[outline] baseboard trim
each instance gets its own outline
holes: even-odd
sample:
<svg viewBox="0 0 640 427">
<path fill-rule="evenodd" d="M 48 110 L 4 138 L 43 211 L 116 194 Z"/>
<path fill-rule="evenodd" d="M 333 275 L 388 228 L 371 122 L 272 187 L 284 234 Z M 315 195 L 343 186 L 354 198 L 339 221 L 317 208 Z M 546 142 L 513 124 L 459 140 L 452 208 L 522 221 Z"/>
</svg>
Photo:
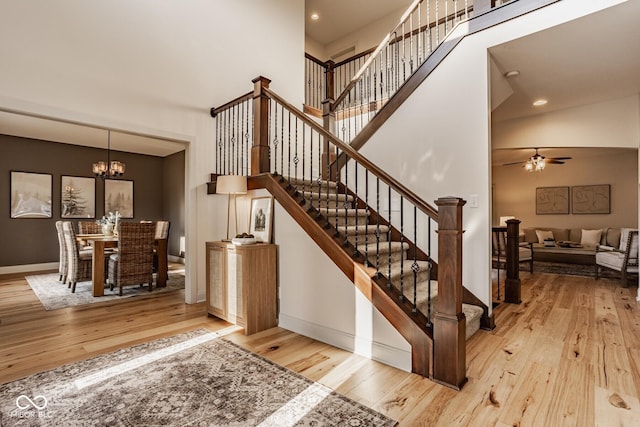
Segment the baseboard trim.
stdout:
<svg viewBox="0 0 640 427">
<path fill-rule="evenodd" d="M 375 341 L 365 343 L 371 346 L 371 354 L 361 354 L 355 351 L 356 345 L 356 340 L 363 344 L 363 340 L 351 334 L 322 325 L 280 313 L 278 326 L 291 331 L 314 339 L 344 350 L 364 356 L 404 371 L 411 372 L 411 352 L 410 352 Z"/>
<path fill-rule="evenodd" d="M 37 271 L 56 270 L 60 267 L 58 262 L 53 262 L 51 263 L 31 264 L 0 267 L 0 274 L 6 274 L 25 273 Z"/>
</svg>

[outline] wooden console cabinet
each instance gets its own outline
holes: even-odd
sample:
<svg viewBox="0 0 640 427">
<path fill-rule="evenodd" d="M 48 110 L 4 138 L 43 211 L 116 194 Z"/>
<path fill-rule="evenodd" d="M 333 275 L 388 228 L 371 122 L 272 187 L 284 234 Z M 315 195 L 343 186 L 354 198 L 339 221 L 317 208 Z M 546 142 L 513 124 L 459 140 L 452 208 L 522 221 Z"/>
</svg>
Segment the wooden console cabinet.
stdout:
<svg viewBox="0 0 640 427">
<path fill-rule="evenodd" d="M 260 243 L 249 245 L 235 245 L 228 242 L 206 242 L 206 297 L 208 314 L 218 317 L 227 321 L 244 327 L 246 336 L 269 328 L 277 326 L 276 255 L 276 245 Z"/>
</svg>

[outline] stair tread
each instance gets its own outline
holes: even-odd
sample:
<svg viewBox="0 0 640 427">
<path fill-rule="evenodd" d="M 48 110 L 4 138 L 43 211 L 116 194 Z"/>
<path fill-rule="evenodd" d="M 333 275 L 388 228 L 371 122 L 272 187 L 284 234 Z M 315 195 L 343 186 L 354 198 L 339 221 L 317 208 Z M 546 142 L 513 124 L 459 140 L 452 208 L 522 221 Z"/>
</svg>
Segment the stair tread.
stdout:
<svg viewBox="0 0 640 427">
<path fill-rule="evenodd" d="M 359 216 L 364 217 L 369 215 L 366 209 L 342 208 L 334 208 L 336 207 L 329 208 L 323 207 L 318 209 L 319 212 L 324 215 L 338 216 L 349 216 L 347 217 L 355 216 Z"/>
<path fill-rule="evenodd" d="M 376 230 L 376 226 L 369 224 L 368 226 L 362 225 L 354 226 L 356 225 L 340 226 L 339 225 L 338 230 L 348 235 L 353 235 L 357 234 L 361 235 L 368 234 L 374 234 Z M 381 233 L 386 234 L 389 230 L 390 226 L 380 225 L 379 228 Z"/>
<path fill-rule="evenodd" d="M 322 192 L 318 193 L 317 191 L 302 191 L 301 194 L 306 198 L 312 200 L 325 200 L 328 198 L 335 201 L 336 199 L 345 201 L 343 200 L 353 201 L 354 197 L 349 194 L 330 192 Z"/>
<path fill-rule="evenodd" d="M 405 242 L 401 242 L 393 241 L 389 242 L 385 241 L 380 243 L 378 249 L 380 254 L 384 253 L 386 255 L 389 251 L 390 248 L 392 252 L 403 250 L 407 250 L 410 246 Z M 368 249 L 369 256 L 375 256 L 375 252 L 371 251 L 376 249 L 377 242 L 373 242 L 362 246 L 361 252 L 365 252 L 365 249 Z"/>
</svg>

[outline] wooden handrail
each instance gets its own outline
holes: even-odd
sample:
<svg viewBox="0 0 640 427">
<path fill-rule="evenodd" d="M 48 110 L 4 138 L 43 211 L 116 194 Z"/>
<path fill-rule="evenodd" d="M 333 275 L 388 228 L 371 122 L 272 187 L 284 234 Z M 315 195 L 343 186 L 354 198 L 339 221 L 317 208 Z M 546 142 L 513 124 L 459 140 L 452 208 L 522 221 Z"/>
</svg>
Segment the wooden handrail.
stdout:
<svg viewBox="0 0 640 427">
<path fill-rule="evenodd" d="M 438 220 L 438 211 L 424 201 L 412 191 L 388 174 L 357 151 L 318 124 L 307 117 L 300 111 L 273 91 L 267 88 L 263 88 L 264 93 L 279 103 L 290 111 L 295 116 L 309 126 L 323 137 L 330 141 L 339 148 L 342 152 L 362 165 L 369 170 L 383 182 L 393 189 L 400 195 L 417 207 L 420 210 L 436 221 Z"/>
<path fill-rule="evenodd" d="M 211 117 L 215 118 L 217 114 L 221 111 L 232 107 L 243 102 L 251 99 L 253 95 L 253 91 L 251 91 L 246 94 L 240 96 L 218 107 L 212 107 L 210 110 Z"/>
<path fill-rule="evenodd" d="M 321 60 L 306 52 L 305 53 L 305 58 L 306 58 L 316 63 L 317 64 L 326 68 L 327 66 L 326 62 L 322 61 Z"/>
</svg>

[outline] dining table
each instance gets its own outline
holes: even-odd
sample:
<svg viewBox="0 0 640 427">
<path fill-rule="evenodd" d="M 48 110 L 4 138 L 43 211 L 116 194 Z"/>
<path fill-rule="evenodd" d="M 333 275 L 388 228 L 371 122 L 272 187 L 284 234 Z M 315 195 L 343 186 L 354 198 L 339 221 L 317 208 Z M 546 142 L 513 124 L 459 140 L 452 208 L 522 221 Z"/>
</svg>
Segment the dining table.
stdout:
<svg viewBox="0 0 640 427">
<path fill-rule="evenodd" d="M 104 296 L 105 268 L 105 249 L 110 248 L 117 248 L 118 244 L 118 235 L 90 234 L 76 234 L 77 241 L 88 243 L 92 249 L 92 292 L 94 297 Z M 168 271 L 167 248 L 167 239 L 155 239 L 158 258 L 158 263 L 156 277 L 156 287 L 160 288 L 166 286 Z"/>
</svg>

